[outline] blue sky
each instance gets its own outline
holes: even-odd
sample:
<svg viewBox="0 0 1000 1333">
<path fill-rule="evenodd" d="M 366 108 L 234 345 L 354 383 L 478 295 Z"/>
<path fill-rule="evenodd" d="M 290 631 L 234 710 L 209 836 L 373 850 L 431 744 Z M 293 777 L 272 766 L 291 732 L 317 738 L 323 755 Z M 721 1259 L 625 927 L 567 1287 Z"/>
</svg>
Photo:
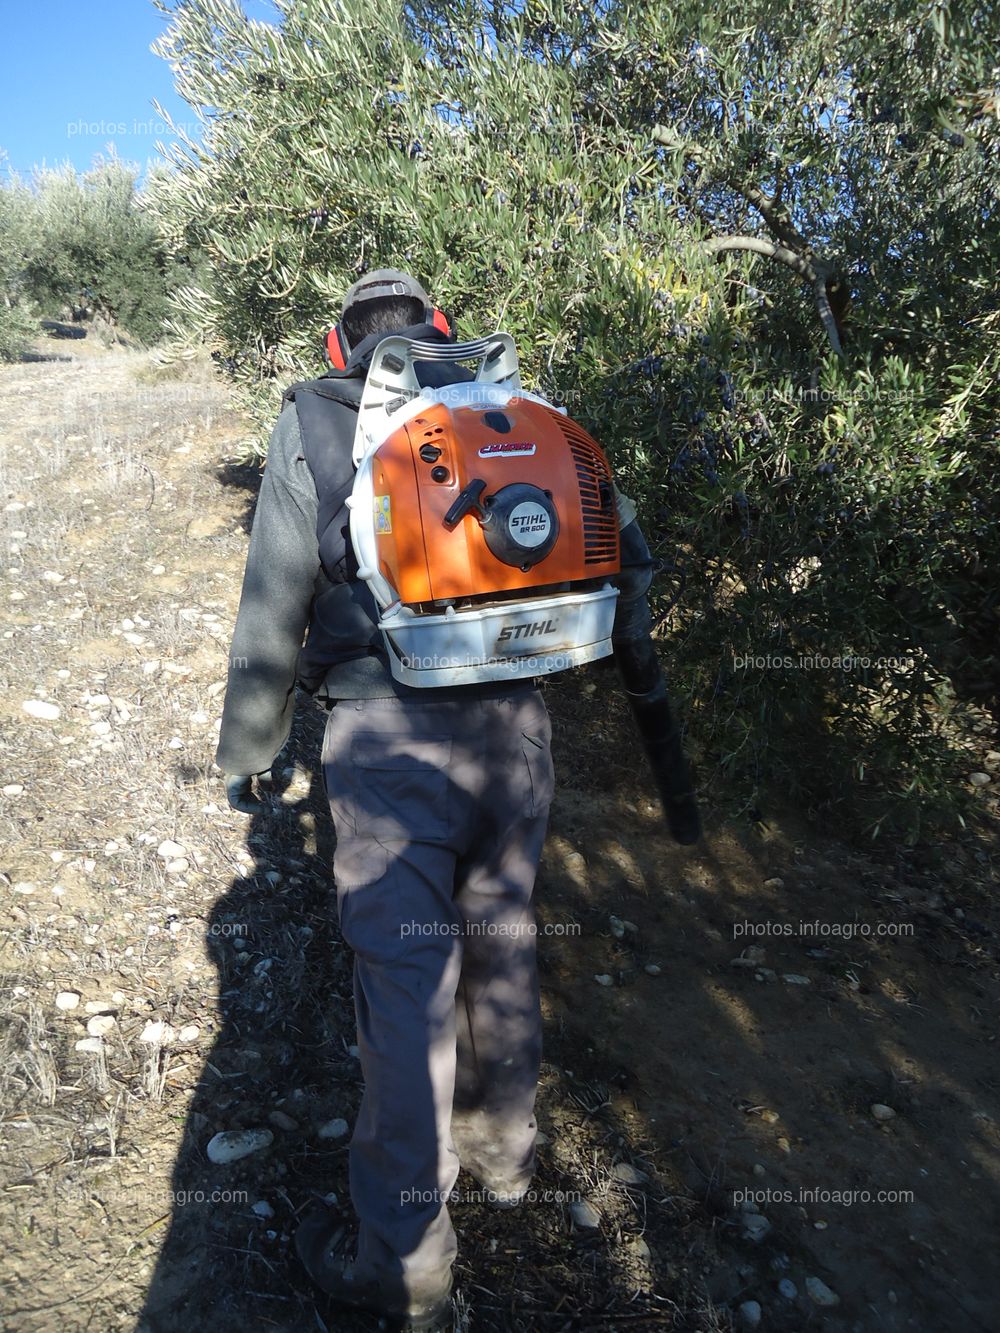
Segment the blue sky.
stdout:
<svg viewBox="0 0 1000 1333">
<path fill-rule="evenodd" d="M 190 108 L 175 95 L 169 64 L 151 53 L 149 47 L 167 23 L 149 0 L 48 0 L 41 6 L 30 5 L 23 0 L 0 0 L 0 147 L 2 167 L 28 175 L 34 165 L 58 166 L 68 161 L 82 171 L 91 166 L 95 155 L 107 155 L 112 143 L 119 158 L 136 163 L 143 169 L 156 155 L 155 143 L 171 137 L 151 104 L 155 97 L 176 122 L 197 133 L 197 122 Z M 252 18 L 274 19 L 270 0 L 243 0 L 242 7 Z"/>
</svg>

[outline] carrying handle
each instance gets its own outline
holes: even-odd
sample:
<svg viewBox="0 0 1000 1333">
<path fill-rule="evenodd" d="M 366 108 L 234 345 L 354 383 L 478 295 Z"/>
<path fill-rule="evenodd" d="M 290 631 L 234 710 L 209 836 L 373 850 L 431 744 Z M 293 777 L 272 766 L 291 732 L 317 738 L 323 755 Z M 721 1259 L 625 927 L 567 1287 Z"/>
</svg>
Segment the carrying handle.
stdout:
<svg viewBox="0 0 1000 1333">
<path fill-rule="evenodd" d="M 446 344 L 391 335 L 380 342 L 373 353 L 359 408 L 353 458 L 355 466 L 395 428 L 395 415 L 423 391 L 414 367 L 416 361 L 446 363 L 478 360 L 475 383 L 484 385 L 484 406 L 491 406 L 488 389 L 493 386 L 513 393 L 521 390 L 517 353 L 512 335 L 498 331 L 485 337 L 465 342 Z"/>
</svg>

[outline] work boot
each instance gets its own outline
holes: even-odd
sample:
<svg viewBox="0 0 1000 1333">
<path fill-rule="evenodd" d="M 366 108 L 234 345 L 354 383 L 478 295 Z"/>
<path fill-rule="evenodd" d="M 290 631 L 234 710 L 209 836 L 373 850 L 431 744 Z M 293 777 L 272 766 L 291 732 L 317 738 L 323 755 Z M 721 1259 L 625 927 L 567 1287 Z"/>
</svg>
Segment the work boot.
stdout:
<svg viewBox="0 0 1000 1333">
<path fill-rule="evenodd" d="M 327 1209 L 317 1209 L 303 1220 L 295 1233 L 295 1244 L 300 1260 L 313 1282 L 335 1302 L 389 1319 L 402 1332 L 447 1329 L 451 1324 L 452 1274 L 419 1283 L 400 1274 L 376 1274 L 358 1271 L 349 1226 L 343 1218 Z"/>
</svg>

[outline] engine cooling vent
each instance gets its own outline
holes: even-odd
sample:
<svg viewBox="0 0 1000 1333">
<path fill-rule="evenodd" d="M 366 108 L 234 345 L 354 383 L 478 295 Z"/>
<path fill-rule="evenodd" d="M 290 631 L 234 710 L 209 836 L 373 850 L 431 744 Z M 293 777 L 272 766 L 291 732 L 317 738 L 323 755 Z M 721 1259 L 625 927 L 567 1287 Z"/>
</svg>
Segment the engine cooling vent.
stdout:
<svg viewBox="0 0 1000 1333">
<path fill-rule="evenodd" d="M 583 520 L 585 563 L 594 564 L 613 561 L 617 553 L 617 511 L 614 503 L 611 476 L 603 457 L 590 438 L 578 427 L 559 416 L 559 423 L 574 458 L 579 485 Z"/>
</svg>

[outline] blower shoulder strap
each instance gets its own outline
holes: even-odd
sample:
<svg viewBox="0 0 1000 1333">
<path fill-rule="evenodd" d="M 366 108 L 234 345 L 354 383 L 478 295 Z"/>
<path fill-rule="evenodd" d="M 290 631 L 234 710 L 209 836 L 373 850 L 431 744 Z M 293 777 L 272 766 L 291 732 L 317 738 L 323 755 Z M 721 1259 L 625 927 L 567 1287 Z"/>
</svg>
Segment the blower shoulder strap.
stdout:
<svg viewBox="0 0 1000 1333">
<path fill-rule="evenodd" d="M 355 473 L 352 454 L 356 415 L 360 405 L 363 381 L 357 378 L 322 378 L 293 384 L 283 394 L 283 402 L 294 402 L 301 436 L 303 453 L 315 483 L 319 504 L 319 531 L 323 532 L 339 511 L 353 486 Z M 349 409 L 350 415 L 331 409 L 333 404 Z"/>
<path fill-rule="evenodd" d="M 323 376 L 312 380 L 294 383 L 284 392 L 282 402 L 298 401 L 306 395 L 310 394 L 357 409 L 360 405 L 364 382 L 362 377 Z"/>
</svg>

